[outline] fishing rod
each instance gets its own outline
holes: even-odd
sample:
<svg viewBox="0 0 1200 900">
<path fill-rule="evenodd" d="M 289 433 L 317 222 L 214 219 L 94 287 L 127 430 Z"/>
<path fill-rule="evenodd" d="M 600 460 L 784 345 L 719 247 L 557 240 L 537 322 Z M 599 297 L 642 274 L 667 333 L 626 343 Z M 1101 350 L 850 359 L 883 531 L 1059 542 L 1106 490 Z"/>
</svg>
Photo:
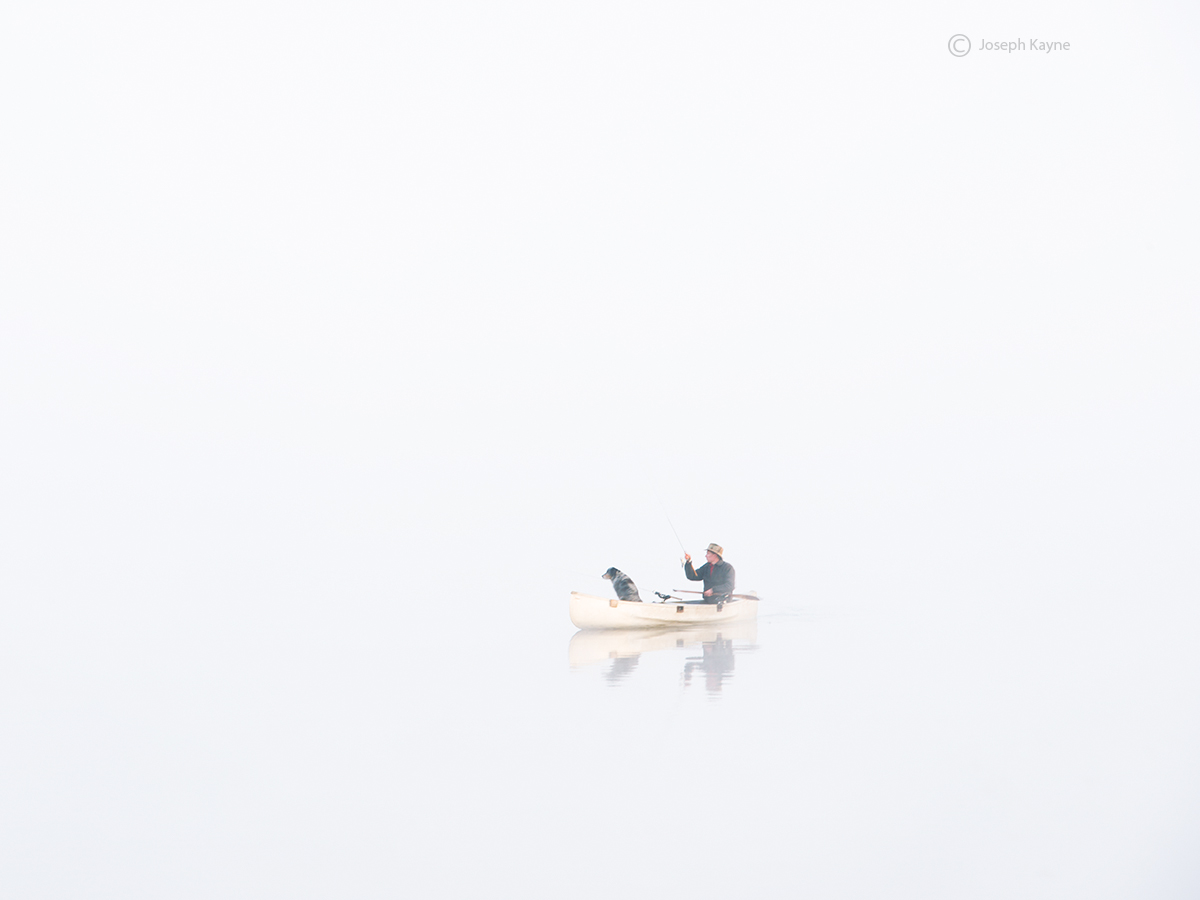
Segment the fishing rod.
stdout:
<svg viewBox="0 0 1200 900">
<path fill-rule="evenodd" d="M 689 555 L 685 545 L 683 543 L 657 490 L 654 485 L 654 479 L 651 474 L 650 468 L 643 463 L 642 469 L 646 485 L 654 496 L 675 537 L 685 556 Z"/>
<path fill-rule="evenodd" d="M 656 498 L 672 531 L 685 555 L 686 556 L 688 552 L 677 532 L 663 503 L 656 493 L 655 494 Z"/>
</svg>

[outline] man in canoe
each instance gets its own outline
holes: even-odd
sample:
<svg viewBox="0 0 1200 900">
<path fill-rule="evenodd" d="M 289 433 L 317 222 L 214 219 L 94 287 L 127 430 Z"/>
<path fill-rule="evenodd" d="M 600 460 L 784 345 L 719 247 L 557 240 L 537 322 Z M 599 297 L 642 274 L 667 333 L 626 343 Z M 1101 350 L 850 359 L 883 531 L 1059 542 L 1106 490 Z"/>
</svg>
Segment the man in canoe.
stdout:
<svg viewBox="0 0 1200 900">
<path fill-rule="evenodd" d="M 723 560 L 723 547 L 711 542 L 706 552 L 706 563 L 697 570 L 693 568 L 690 554 L 685 553 L 684 571 L 687 578 L 693 581 L 703 581 L 704 587 L 702 595 L 704 603 L 717 603 L 729 599 L 735 588 L 735 570 L 729 563 Z"/>
</svg>

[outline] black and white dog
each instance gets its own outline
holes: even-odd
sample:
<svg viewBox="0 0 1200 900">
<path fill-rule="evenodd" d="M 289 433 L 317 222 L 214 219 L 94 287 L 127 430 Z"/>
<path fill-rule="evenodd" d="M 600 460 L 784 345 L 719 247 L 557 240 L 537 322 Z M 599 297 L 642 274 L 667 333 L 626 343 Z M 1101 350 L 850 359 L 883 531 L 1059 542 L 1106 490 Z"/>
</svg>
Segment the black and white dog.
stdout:
<svg viewBox="0 0 1200 900">
<path fill-rule="evenodd" d="M 634 582 L 625 574 L 614 567 L 610 567 L 602 576 L 605 579 L 611 580 L 619 599 L 625 601 L 642 602 Z"/>
</svg>

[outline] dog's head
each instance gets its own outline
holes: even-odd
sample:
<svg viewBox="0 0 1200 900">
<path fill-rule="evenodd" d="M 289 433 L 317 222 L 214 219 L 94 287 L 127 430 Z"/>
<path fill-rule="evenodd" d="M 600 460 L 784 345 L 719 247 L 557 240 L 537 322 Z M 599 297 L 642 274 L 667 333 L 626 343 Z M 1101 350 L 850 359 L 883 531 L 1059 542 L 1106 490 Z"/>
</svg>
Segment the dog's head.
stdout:
<svg viewBox="0 0 1200 900">
<path fill-rule="evenodd" d="M 613 580 L 617 575 L 621 574 L 619 570 L 614 567 L 610 567 L 601 577 L 607 580 Z"/>
</svg>

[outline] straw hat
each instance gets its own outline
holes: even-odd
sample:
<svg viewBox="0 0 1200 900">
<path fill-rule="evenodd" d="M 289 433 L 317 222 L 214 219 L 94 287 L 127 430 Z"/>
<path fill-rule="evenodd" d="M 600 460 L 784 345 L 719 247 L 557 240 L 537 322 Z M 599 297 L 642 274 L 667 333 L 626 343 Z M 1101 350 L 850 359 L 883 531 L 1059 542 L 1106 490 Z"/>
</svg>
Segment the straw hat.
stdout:
<svg viewBox="0 0 1200 900">
<path fill-rule="evenodd" d="M 707 551 L 711 551 L 719 557 L 723 558 L 723 548 L 719 545 L 715 543 L 710 543 L 708 546 Z"/>
</svg>

